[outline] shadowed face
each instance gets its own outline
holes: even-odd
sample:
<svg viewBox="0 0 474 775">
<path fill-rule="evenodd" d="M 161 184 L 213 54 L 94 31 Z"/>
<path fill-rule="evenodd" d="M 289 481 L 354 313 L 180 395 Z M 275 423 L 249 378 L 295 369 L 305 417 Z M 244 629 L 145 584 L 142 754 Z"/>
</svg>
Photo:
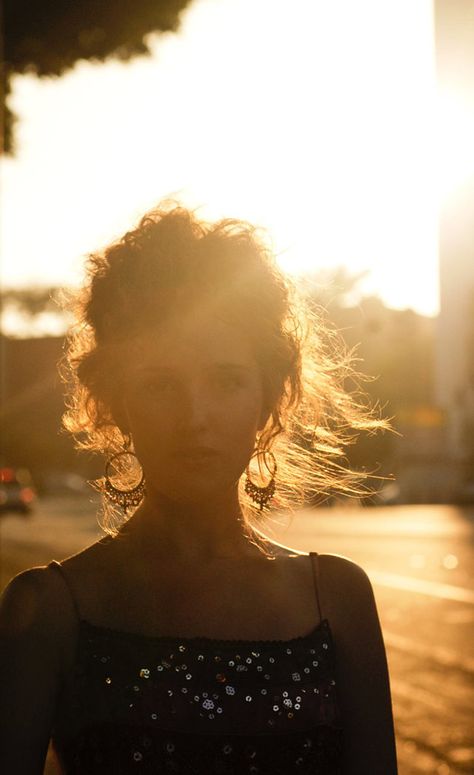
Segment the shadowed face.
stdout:
<svg viewBox="0 0 474 775">
<path fill-rule="evenodd" d="M 136 453 L 144 469 L 148 492 L 156 491 L 173 500 L 197 502 L 213 494 L 217 495 L 233 487 L 245 469 L 254 448 L 256 433 L 266 422 L 260 371 L 248 338 L 236 327 L 222 320 L 217 314 L 206 313 L 169 321 L 156 332 L 144 335 L 134 342 L 131 354 L 127 359 L 127 372 L 122 398 Z"/>
</svg>

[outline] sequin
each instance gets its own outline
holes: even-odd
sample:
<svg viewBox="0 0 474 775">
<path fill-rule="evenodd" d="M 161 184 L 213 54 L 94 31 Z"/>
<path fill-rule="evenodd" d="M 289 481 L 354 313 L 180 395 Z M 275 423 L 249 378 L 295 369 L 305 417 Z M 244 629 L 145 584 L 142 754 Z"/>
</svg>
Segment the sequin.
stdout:
<svg viewBox="0 0 474 775">
<path fill-rule="evenodd" d="M 337 771 L 338 765 L 327 769 L 322 763 L 332 756 L 329 740 L 336 740 L 337 711 L 331 642 L 320 636 L 326 630 L 322 627 L 312 635 L 311 649 L 308 638 L 297 639 L 289 644 L 282 641 L 269 641 L 259 650 L 239 640 L 238 651 L 230 641 L 191 639 L 185 644 L 179 640 L 171 645 L 169 637 L 153 640 L 153 652 L 148 641 L 142 651 L 135 635 L 128 648 L 115 648 L 115 636 L 108 634 L 106 643 L 96 632 L 91 641 L 82 641 L 83 651 L 79 653 L 82 673 L 91 682 L 87 697 L 93 698 L 93 706 L 110 714 L 108 718 L 121 718 L 123 732 L 110 747 L 110 760 L 104 761 L 104 745 L 101 731 L 95 742 L 90 732 L 81 752 L 93 749 L 88 760 L 93 763 L 95 755 L 102 757 L 98 769 L 70 766 L 79 775 L 99 775 L 104 772 L 123 771 L 127 766 L 120 753 L 126 748 L 129 764 L 135 763 L 135 770 L 181 774 L 193 770 L 214 775 L 235 772 L 249 773 L 270 772 L 287 775 L 296 768 L 305 775 L 328 775 Z M 106 691 L 104 684 L 113 681 L 114 691 Z M 200 734 L 191 741 L 189 735 L 194 729 Z M 179 661 L 185 651 L 186 664 Z M 110 675 L 104 674 L 106 661 Z M 168 737 L 172 729 L 177 739 Z M 90 714 L 90 703 L 84 710 Z M 140 678 L 134 685 L 133 676 Z M 129 703 L 131 692 L 134 702 Z"/>
</svg>

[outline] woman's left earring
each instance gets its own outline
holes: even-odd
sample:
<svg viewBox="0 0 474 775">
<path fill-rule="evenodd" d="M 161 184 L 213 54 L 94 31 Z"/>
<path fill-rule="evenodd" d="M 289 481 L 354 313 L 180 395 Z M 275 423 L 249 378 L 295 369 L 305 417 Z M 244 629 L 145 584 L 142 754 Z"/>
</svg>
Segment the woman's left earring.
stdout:
<svg viewBox="0 0 474 775">
<path fill-rule="evenodd" d="M 107 498 L 113 503 L 121 507 L 126 515 L 128 510 L 139 505 L 146 493 L 144 475 L 144 473 L 136 455 L 130 448 L 131 444 L 131 440 L 129 436 L 122 451 L 113 455 L 106 461 L 103 491 Z M 112 472 L 115 468 L 115 473 L 114 478 L 116 482 L 130 477 L 130 465 L 131 461 L 133 465 L 138 464 L 140 471 L 138 483 L 130 487 L 119 487 L 112 480 Z"/>
<path fill-rule="evenodd" d="M 270 466 L 265 457 L 265 465 L 270 474 L 270 479 L 266 486 L 261 487 L 257 485 L 251 480 L 249 466 L 246 470 L 245 491 L 250 497 L 259 507 L 260 511 L 267 507 L 276 492 L 275 477 L 277 470 L 277 466 L 275 458 L 273 454 L 270 450 L 265 450 L 263 455 L 267 455 L 270 459 Z M 256 455 L 260 454 L 260 450 L 256 450 Z"/>
</svg>

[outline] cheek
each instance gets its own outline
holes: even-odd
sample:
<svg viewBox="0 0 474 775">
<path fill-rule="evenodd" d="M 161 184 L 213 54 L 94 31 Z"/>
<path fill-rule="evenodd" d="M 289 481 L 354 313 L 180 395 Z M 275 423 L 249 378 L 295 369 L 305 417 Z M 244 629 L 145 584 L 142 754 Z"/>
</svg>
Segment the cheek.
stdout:
<svg viewBox="0 0 474 775">
<path fill-rule="evenodd" d="M 253 452 L 261 414 L 261 403 L 260 390 L 243 391 L 218 402 L 211 403 L 203 414 L 205 421 L 201 429 L 206 442 L 220 450 L 222 456 L 212 464 L 212 478 L 208 469 L 191 471 L 184 466 L 173 452 L 186 438 L 188 432 L 186 418 L 179 404 L 146 401 L 135 398 L 128 402 L 128 413 L 134 441 L 135 451 L 144 468 L 146 477 L 153 480 L 158 487 L 173 488 L 175 482 L 182 486 L 184 476 L 190 485 L 204 476 L 209 487 L 227 486 L 238 479 L 245 470 Z"/>
</svg>

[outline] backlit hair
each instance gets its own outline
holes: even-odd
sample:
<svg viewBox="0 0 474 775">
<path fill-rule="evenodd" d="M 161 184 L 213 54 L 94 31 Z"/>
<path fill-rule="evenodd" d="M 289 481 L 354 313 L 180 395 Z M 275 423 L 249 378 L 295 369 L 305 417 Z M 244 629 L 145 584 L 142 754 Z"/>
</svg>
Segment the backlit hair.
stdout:
<svg viewBox="0 0 474 775">
<path fill-rule="evenodd" d="M 63 418 L 64 427 L 74 435 L 78 447 L 110 455 L 123 449 L 124 437 L 113 418 L 112 409 L 126 360 L 123 356 L 128 340 L 167 320 L 175 309 L 224 304 L 227 317 L 250 337 L 260 368 L 269 420 L 257 439 L 259 449 L 273 451 L 277 464 L 275 514 L 289 514 L 310 499 L 324 501 L 329 495 L 366 496 L 368 474 L 352 470 L 345 459 L 345 448 L 354 442 L 360 430 L 371 433 L 389 426 L 370 407 L 360 386 L 361 375 L 354 369 L 354 352 L 348 352 L 338 332 L 326 321 L 323 310 L 313 311 L 277 265 L 265 233 L 245 221 L 224 218 L 212 224 L 197 218 L 196 214 L 168 199 L 146 214 L 134 228 L 104 250 L 88 256 L 86 285 L 68 301 L 77 316 L 68 336 L 63 375 L 69 387 L 68 407 Z M 248 538 L 260 547 L 273 545 L 268 516 L 263 527 L 260 511 L 245 494 L 243 475 L 238 489 Z M 115 534 L 117 530 L 117 515 L 104 500 L 104 531 Z M 262 455 L 257 458 L 263 479 L 266 473 Z"/>
</svg>

